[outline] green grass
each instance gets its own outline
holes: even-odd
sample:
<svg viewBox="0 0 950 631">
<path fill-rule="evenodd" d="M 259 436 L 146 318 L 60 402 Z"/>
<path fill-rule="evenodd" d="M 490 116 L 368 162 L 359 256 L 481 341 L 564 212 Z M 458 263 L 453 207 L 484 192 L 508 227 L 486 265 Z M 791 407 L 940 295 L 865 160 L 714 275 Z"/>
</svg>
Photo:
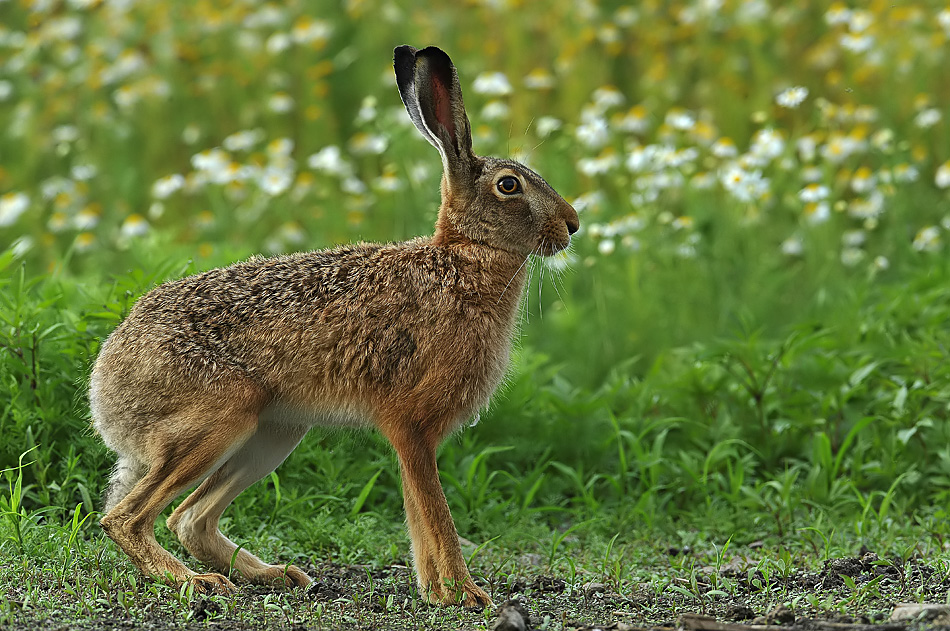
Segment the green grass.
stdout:
<svg viewBox="0 0 950 631">
<path fill-rule="evenodd" d="M 85 384 L 99 345 L 140 295 L 160 282 L 260 253 L 306 249 L 359 240 L 397 240 L 431 232 L 438 200 L 438 157 L 406 122 L 390 72 L 394 44 L 440 44 L 457 63 L 479 153 L 525 156 L 579 211 L 582 226 L 563 269 L 534 265 L 509 379 L 477 425 L 449 439 L 439 453 L 442 480 L 460 533 L 474 543 L 472 567 L 501 593 L 527 576 L 560 577 L 573 595 L 595 580 L 644 604 L 637 620 L 661 621 L 684 611 L 716 611 L 717 592 L 756 599 L 757 608 L 788 601 L 804 611 L 861 615 L 894 595 L 872 581 L 839 584 L 829 597 L 795 592 L 788 577 L 868 548 L 896 567 L 925 557 L 934 577 L 946 572 L 950 481 L 950 263 L 945 259 L 950 199 L 940 174 L 950 169 L 947 9 L 932 3 L 874 3 L 840 23 L 841 8 L 817 1 L 796 7 L 729 1 L 708 16 L 694 3 L 529 3 L 401 8 L 374 2 L 217 5 L 200 1 L 128 8 L 0 4 L 0 157 L 0 206 L 0 533 L 0 621 L 93 619 L 117 612 L 140 621 L 156 610 L 167 620 L 207 616 L 195 595 L 168 589 L 139 575 L 98 528 L 99 497 L 113 459 L 90 429 Z M 239 543 L 266 556 L 320 568 L 328 564 L 407 565 L 409 556 L 395 457 L 379 435 L 316 429 L 275 474 L 246 491 L 227 512 L 221 526 Z M 247 600 L 215 600 L 224 616 L 253 623 L 368 624 L 378 596 L 407 577 L 379 575 L 361 584 L 339 613 L 294 594 L 251 592 Z M 399 609 L 415 627 L 484 625 L 487 614 L 436 613 L 398 589 L 408 602 L 381 602 L 382 614 Z M 228 159 L 252 175 L 220 182 L 193 160 L 249 131 L 250 146 L 229 149 Z M 480 93 L 473 87 L 480 72 L 504 72 L 514 90 L 505 96 Z M 934 582 L 901 583 L 901 598 L 934 599 Z M 775 96 L 793 85 L 809 89 L 800 107 L 783 107 Z M 265 168 L 288 178 L 286 190 L 267 190 L 260 175 Z M 152 186 L 173 173 L 187 184 L 166 196 Z M 728 176 L 736 172 L 764 185 L 746 196 Z M 330 145 L 340 148 L 331 168 L 314 157 Z M 184 552 L 160 523 L 159 540 L 178 555 Z M 745 580 L 722 569 L 741 556 Z M 867 52 L 848 50 L 864 34 L 874 38 Z M 817 202 L 806 201 L 810 183 L 825 188 Z M 273 107 L 275 95 L 293 100 L 289 110 Z"/>
</svg>

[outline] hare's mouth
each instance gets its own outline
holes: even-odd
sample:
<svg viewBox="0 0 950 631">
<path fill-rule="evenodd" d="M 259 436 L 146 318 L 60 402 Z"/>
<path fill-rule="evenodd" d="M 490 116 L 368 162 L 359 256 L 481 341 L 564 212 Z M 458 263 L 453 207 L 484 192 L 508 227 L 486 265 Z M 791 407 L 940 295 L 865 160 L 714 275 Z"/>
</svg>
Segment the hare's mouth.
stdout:
<svg viewBox="0 0 950 631">
<path fill-rule="evenodd" d="M 567 221 L 559 220 L 549 221 L 540 232 L 537 247 L 535 252 L 542 256 L 551 256 L 567 248 L 571 242 L 571 236 L 579 227 L 575 217 L 572 221 Z"/>
<path fill-rule="evenodd" d="M 546 239 L 542 239 L 539 244 L 536 253 L 542 256 L 551 256 L 567 248 L 570 244 L 570 235 L 565 238 L 566 239 L 553 241 Z"/>
</svg>

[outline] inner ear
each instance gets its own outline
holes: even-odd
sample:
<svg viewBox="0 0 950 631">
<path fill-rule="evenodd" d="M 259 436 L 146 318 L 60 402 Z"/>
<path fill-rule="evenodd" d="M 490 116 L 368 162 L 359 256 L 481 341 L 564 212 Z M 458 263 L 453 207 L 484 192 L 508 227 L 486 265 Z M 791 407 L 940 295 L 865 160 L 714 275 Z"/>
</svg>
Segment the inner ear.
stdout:
<svg viewBox="0 0 950 631">
<path fill-rule="evenodd" d="M 457 152 L 459 148 L 458 144 L 449 85 L 439 73 L 433 73 L 432 78 L 432 85 L 433 107 L 434 113 L 439 124 L 445 128 Z"/>
<path fill-rule="evenodd" d="M 431 83 L 432 109 L 438 123 L 446 130 L 457 154 L 459 149 L 452 103 L 451 88 L 453 77 L 450 69 L 436 67 L 430 74 Z"/>
</svg>

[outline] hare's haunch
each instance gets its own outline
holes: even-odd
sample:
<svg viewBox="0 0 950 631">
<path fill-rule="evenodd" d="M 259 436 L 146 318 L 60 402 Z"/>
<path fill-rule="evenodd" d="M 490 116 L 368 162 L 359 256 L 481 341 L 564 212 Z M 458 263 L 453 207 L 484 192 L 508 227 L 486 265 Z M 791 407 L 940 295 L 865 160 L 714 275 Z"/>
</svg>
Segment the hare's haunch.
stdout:
<svg viewBox="0 0 950 631">
<path fill-rule="evenodd" d="M 490 604 L 491 598 L 471 580 L 439 479 L 435 453 L 439 442 L 484 406 L 504 375 L 526 273 L 523 264 L 530 255 L 550 255 L 567 247 L 579 224 L 575 211 L 540 176 L 517 162 L 476 156 L 456 71 L 448 56 L 437 48 L 396 48 L 394 69 L 400 94 L 415 126 L 440 152 L 443 164 L 442 199 L 434 236 L 391 245 L 360 244 L 272 258 L 256 258 L 161 285 L 143 296 L 103 345 L 92 374 L 90 400 L 95 427 L 118 458 L 107 495 L 102 527 L 143 572 L 177 584 L 192 580 L 199 589 L 232 589 L 228 574 L 253 582 L 306 586 L 312 580 L 296 565 L 268 564 L 233 543 L 217 529 L 220 515 L 239 493 L 275 469 L 315 424 L 376 426 L 392 444 L 400 462 L 406 511 L 419 587 L 433 603 Z M 166 521 L 192 555 L 220 573 L 196 574 L 156 542 L 154 520 L 177 496 L 198 484 Z"/>
</svg>

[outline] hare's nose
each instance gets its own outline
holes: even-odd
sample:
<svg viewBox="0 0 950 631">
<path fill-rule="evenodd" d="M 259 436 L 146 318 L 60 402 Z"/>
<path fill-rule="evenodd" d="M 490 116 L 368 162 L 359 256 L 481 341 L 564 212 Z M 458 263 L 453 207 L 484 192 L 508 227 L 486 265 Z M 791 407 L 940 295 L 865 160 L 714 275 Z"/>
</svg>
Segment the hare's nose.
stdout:
<svg viewBox="0 0 950 631">
<path fill-rule="evenodd" d="M 579 219 L 575 216 L 565 220 L 566 226 L 568 230 L 569 234 L 573 235 L 579 228 Z"/>
</svg>

